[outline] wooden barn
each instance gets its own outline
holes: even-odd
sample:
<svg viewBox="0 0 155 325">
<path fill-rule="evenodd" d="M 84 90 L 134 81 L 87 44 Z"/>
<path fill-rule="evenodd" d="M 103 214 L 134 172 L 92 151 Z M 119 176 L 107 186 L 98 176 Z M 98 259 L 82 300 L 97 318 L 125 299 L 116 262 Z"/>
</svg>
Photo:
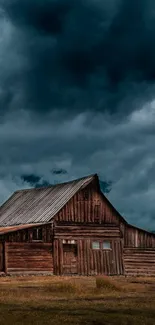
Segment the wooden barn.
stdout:
<svg viewBox="0 0 155 325">
<path fill-rule="evenodd" d="M 117 211 L 103 194 L 100 189 L 98 176 L 96 174 L 73 181 L 42 188 L 29 189 L 16 191 L 0 208 L 0 271 L 7 274 L 30 273 L 37 274 L 35 273 L 62 275 L 94 275 L 98 274 L 115 275 L 155 275 L 155 234 L 146 231 L 130 225 Z"/>
</svg>

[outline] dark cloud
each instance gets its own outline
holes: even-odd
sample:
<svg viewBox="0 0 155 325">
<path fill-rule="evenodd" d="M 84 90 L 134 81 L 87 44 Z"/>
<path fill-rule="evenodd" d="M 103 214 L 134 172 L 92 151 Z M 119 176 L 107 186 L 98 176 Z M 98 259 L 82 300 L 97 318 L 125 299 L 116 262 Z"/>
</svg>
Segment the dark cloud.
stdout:
<svg viewBox="0 0 155 325">
<path fill-rule="evenodd" d="M 37 187 L 41 187 L 58 184 L 59 183 L 61 183 L 61 178 L 58 177 L 56 180 L 56 177 L 53 183 L 49 183 L 48 181 L 44 179 L 40 176 L 33 174 L 28 174 L 26 175 L 21 175 L 21 180 L 25 182 L 23 183 L 28 183 L 29 186 L 37 188 Z M 101 191 L 106 194 L 111 192 L 112 187 L 112 182 L 110 181 L 107 182 L 102 180 L 99 180 Z M 63 174 L 67 174 L 67 171 L 63 169 L 53 169 L 52 174 L 53 174 L 58 176 Z"/>
<path fill-rule="evenodd" d="M 21 180 L 25 182 L 23 183 L 27 183 L 29 186 L 37 188 L 38 187 L 42 187 L 51 185 L 53 184 L 51 184 L 47 181 L 43 179 L 39 176 L 32 174 L 28 175 L 21 175 Z"/>
<path fill-rule="evenodd" d="M 42 187 L 52 185 L 56 183 L 60 183 L 61 182 L 61 178 L 59 178 L 59 176 L 68 174 L 67 173 L 67 171 L 65 169 L 61 168 L 53 168 L 51 172 L 52 175 L 57 176 L 58 176 L 58 180 L 54 179 L 54 182 L 50 183 L 49 181 L 44 179 L 41 174 L 40 176 L 39 176 L 35 174 L 31 174 L 27 173 L 28 174 L 23 174 L 20 176 L 22 181 L 24 181 L 24 183 L 29 183 L 27 184 L 33 187 Z"/>
<path fill-rule="evenodd" d="M 155 50 L 154 43 L 155 31 L 154 2 L 150 0 L 146 1 L 142 0 L 91 1 L 83 0 L 74 1 L 66 0 L 22 0 L 1 0 L 0 5 L 3 10 L 1 21 L 7 20 L 14 29 L 12 44 L 12 55 L 16 54 L 18 59 L 21 63 L 20 73 L 11 69 L 4 86 L 4 80 L 2 80 L 2 91 L 0 97 L 1 110 L 14 109 L 25 109 L 37 112 L 49 112 L 56 109 L 73 113 L 86 110 L 99 111 L 108 110 L 112 113 L 121 112 L 125 115 L 133 109 L 133 104 L 138 98 L 142 103 L 153 95 L 155 76 Z M 7 48 L 1 64 L 10 64 Z M 19 90 L 21 95 L 17 103 L 15 99 Z"/>
<path fill-rule="evenodd" d="M 0 202 L 4 201 L 15 190 L 26 187 L 50 184 L 67 181 L 93 173 L 99 173 L 102 188 L 112 203 L 124 216 L 131 223 L 144 228 L 155 229 L 154 206 L 155 180 L 154 137 L 155 105 L 154 97 L 155 85 L 155 48 L 154 44 L 155 32 L 155 2 L 151 0 L 103 0 L 19 0 L 0 0 L 0 135 Z"/>
<path fill-rule="evenodd" d="M 154 206 L 154 198 L 155 186 L 154 182 L 155 174 L 154 140 L 155 101 L 132 112 L 127 119 L 117 122 L 109 115 L 98 113 L 94 116 L 90 113 L 82 113 L 73 118 L 64 118 L 63 121 L 55 120 L 52 115 L 45 119 L 32 119 L 28 113 L 22 112 L 18 114 L 9 115 L 7 119 L 0 126 L 0 146 L 2 149 L 0 152 L 0 202 L 2 202 L 17 189 L 59 183 L 98 172 L 100 178 L 102 190 L 108 197 L 111 202 L 126 219 L 129 223 L 148 229 L 155 229 Z"/>
<path fill-rule="evenodd" d="M 51 170 L 52 174 L 57 175 L 62 175 L 67 174 L 67 171 L 65 169 L 59 168 L 61 169 L 56 168 L 52 169 L 52 172 Z"/>
<path fill-rule="evenodd" d="M 66 17 L 72 7 L 71 2 L 67 1 L 62 1 L 38 0 L 40 1 L 34 0 L 33 1 L 27 0 L 20 1 L 16 0 L 7 1 L 4 5 L 8 14 L 9 18 L 13 20 L 13 22 L 21 27 L 25 27 L 27 29 L 32 29 L 37 30 L 35 31 L 39 33 L 52 34 L 59 34 L 63 32 L 64 25 Z"/>
<path fill-rule="evenodd" d="M 37 184 L 40 180 L 42 178 L 36 175 L 30 174 L 32 175 L 21 175 L 21 179 L 25 181 L 23 182 L 27 182 L 32 185 Z"/>
</svg>

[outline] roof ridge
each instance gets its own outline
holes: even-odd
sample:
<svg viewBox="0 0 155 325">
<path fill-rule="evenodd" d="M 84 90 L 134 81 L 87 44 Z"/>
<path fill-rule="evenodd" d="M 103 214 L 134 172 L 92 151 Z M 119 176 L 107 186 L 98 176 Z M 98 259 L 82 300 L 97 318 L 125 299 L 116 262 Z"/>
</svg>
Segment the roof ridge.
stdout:
<svg viewBox="0 0 155 325">
<path fill-rule="evenodd" d="M 32 187 L 31 188 L 21 189 L 14 191 L 14 193 L 18 193 L 23 191 L 25 192 L 27 191 L 38 190 L 52 188 L 57 186 L 62 185 L 68 184 L 73 182 L 77 182 L 81 180 L 87 179 L 88 178 L 97 176 L 97 174 L 90 174 L 90 175 L 79 178 L 78 178 L 68 181 L 60 183 L 48 185 L 48 186 Z"/>
</svg>

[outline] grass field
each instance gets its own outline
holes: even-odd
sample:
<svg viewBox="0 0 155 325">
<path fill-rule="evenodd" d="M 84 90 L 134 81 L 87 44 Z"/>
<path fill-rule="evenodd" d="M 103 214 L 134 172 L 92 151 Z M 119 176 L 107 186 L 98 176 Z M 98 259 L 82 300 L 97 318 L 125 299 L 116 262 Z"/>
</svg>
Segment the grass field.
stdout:
<svg viewBox="0 0 155 325">
<path fill-rule="evenodd" d="M 135 278 L 113 277 L 109 279 L 108 277 L 72 277 L 38 276 L 26 276 L 22 277 L 0 277 L 0 325 L 15 325 L 19 324 L 28 325 L 44 325 L 48 324 L 57 325 L 102 325 L 107 324 L 111 325 L 115 324 L 124 325 L 151 325 L 155 324 L 155 278 Z"/>
</svg>

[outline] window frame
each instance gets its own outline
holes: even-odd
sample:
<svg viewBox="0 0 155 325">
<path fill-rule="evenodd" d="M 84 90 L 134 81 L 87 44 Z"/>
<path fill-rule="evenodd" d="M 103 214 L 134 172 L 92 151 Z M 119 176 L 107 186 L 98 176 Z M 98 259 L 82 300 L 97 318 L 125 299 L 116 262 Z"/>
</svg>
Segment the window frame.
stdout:
<svg viewBox="0 0 155 325">
<path fill-rule="evenodd" d="M 91 249 L 94 250 L 104 250 L 105 252 L 105 250 L 109 251 L 112 250 L 111 243 L 111 241 L 109 240 L 93 240 L 91 243 Z M 108 248 L 104 248 L 103 246 L 105 242 L 107 243 L 108 242 L 110 247 Z M 98 243 L 99 245 L 99 247 L 98 248 L 94 248 L 93 245 L 94 243 Z"/>
<path fill-rule="evenodd" d="M 100 223 L 100 215 L 101 209 L 100 211 L 101 207 L 100 202 L 99 204 L 95 204 L 94 207 L 94 223 Z"/>
<path fill-rule="evenodd" d="M 23 234 L 24 242 L 28 242 L 29 240 L 29 234 L 28 229 L 25 229 L 23 232 Z"/>
<path fill-rule="evenodd" d="M 112 250 L 111 246 L 111 242 L 107 240 L 103 240 L 105 241 L 102 241 L 102 250 Z M 111 247 L 106 247 L 105 249 L 104 244 L 105 243 L 109 243 L 109 246 Z"/>
<path fill-rule="evenodd" d="M 34 228 L 32 231 L 32 241 L 35 242 L 42 242 L 43 240 L 43 232 L 42 228 Z M 39 235 L 39 231 L 41 231 L 41 238 L 39 238 L 40 236 Z M 37 236 L 34 236 L 34 234 L 36 231 Z M 35 237 L 37 238 L 34 238 Z"/>
<path fill-rule="evenodd" d="M 98 240 L 94 241 L 96 240 L 92 241 L 92 249 L 95 250 L 100 250 L 100 245 L 101 247 L 100 242 L 101 241 L 96 241 Z M 98 248 L 94 248 L 93 245 L 94 243 L 98 243 L 99 245 L 99 247 Z"/>
</svg>

